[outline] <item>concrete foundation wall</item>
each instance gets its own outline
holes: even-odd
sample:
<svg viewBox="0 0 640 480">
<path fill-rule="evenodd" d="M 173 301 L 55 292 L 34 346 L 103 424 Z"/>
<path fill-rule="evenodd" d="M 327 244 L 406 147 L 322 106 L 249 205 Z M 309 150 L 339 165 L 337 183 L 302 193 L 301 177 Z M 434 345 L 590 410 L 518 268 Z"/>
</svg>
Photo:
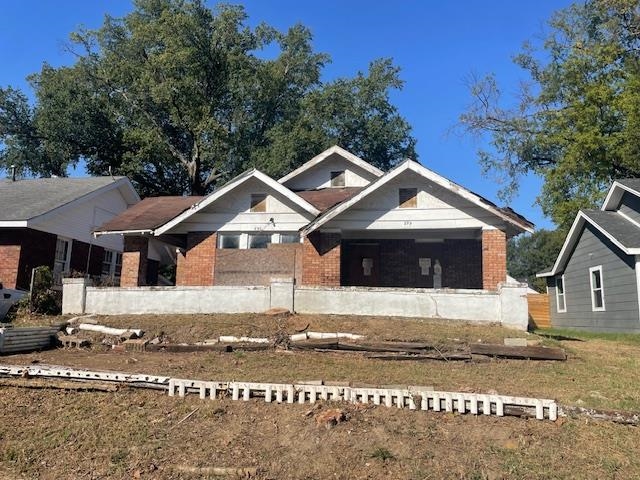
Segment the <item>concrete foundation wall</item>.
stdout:
<svg viewBox="0 0 640 480">
<path fill-rule="evenodd" d="M 85 313 L 109 314 L 179 314 L 214 313 L 253 313 L 264 312 L 270 308 L 270 287 L 233 287 L 217 286 L 215 287 L 150 287 L 116 288 L 100 288 L 90 287 L 86 288 Z M 62 312 L 66 313 L 80 313 L 78 312 Z"/>
<path fill-rule="evenodd" d="M 396 289 L 349 287 L 335 288 L 301 287 L 296 290 L 295 306 L 298 313 L 350 314 L 392 316 L 427 318 L 437 318 L 489 322 L 500 322 L 500 297 L 499 293 L 468 290 L 457 290 L 450 292 L 441 292 L 418 289 Z"/>
<path fill-rule="evenodd" d="M 282 280 L 265 287 L 220 286 L 204 287 L 156 287 L 106 288 L 86 287 L 79 282 L 65 282 L 63 296 L 63 314 L 91 313 L 102 314 L 173 314 L 208 313 L 258 313 L 277 307 L 303 314 L 328 314 L 433 318 L 479 322 L 495 322 L 511 328 L 526 330 L 528 323 L 528 314 L 526 286 L 512 285 L 501 285 L 497 291 L 460 290 L 398 289 L 358 287 L 295 287 L 291 280 Z"/>
</svg>

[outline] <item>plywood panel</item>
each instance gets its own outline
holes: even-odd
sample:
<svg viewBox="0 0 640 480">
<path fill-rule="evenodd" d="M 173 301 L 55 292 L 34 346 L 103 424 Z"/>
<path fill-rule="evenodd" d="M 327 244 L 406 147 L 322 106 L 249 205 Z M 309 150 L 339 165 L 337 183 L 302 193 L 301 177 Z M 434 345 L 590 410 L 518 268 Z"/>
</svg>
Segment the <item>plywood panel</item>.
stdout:
<svg viewBox="0 0 640 480">
<path fill-rule="evenodd" d="M 526 296 L 528 301 L 529 323 L 535 328 L 551 328 L 549 304 L 549 296 L 546 294 L 530 294 Z"/>
</svg>

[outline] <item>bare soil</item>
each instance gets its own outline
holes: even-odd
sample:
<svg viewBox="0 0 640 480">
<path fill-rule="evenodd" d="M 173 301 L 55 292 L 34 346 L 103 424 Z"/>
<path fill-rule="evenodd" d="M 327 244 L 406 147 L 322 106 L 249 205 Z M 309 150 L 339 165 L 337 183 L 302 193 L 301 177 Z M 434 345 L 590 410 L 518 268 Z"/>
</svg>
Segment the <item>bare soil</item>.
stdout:
<svg viewBox="0 0 640 480">
<path fill-rule="evenodd" d="M 636 478 L 640 477 L 640 431 L 634 427 L 568 418 L 556 422 L 411 411 L 402 409 L 344 406 L 348 419 L 329 429 L 315 423 L 316 412 L 336 408 L 336 404 L 321 404 L 312 411 L 309 405 L 283 405 L 223 400 L 203 401 L 194 396 L 171 398 L 158 392 L 123 388 L 114 393 L 35 390 L 0 385 L 0 478 L 151 478 L 207 478 L 182 472 L 177 467 L 258 467 L 258 479 L 369 479 Z M 281 351 L 218 353 L 113 352 L 99 342 L 104 338 L 94 334 L 91 349 L 62 349 L 1 357 L 0 362 L 25 364 L 34 362 L 101 369 L 163 374 L 195 379 L 288 382 L 304 380 L 348 381 L 378 385 L 393 384 L 426 385 L 439 389 L 485 392 L 552 398 L 573 405 L 640 410 L 640 344 L 599 339 L 555 341 L 490 325 L 480 326 L 457 322 L 369 317 L 226 315 L 205 316 L 140 316 L 96 318 L 101 324 L 145 329 L 148 339 L 160 334 L 176 342 L 194 342 L 225 335 L 274 336 L 277 332 L 303 330 L 363 333 L 370 339 L 426 342 L 444 348 L 462 348 L 471 341 L 500 342 L 506 337 L 521 336 L 566 348 L 570 358 L 565 362 L 494 360 L 484 363 L 367 360 L 362 354 Z M 59 318 L 22 319 L 18 324 L 60 322 Z"/>
</svg>

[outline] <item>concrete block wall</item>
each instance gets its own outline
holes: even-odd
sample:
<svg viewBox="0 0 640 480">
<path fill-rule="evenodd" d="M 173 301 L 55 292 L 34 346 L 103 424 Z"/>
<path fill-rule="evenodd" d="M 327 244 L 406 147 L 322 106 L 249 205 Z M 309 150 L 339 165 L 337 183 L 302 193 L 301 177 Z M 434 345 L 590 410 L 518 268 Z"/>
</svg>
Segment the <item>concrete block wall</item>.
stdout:
<svg viewBox="0 0 640 480">
<path fill-rule="evenodd" d="M 506 267 L 506 233 L 500 230 L 495 229 L 491 230 L 482 230 L 482 263 L 483 289 L 488 290 L 497 290 L 499 284 L 506 281 L 506 276 L 507 272 Z"/>
</svg>

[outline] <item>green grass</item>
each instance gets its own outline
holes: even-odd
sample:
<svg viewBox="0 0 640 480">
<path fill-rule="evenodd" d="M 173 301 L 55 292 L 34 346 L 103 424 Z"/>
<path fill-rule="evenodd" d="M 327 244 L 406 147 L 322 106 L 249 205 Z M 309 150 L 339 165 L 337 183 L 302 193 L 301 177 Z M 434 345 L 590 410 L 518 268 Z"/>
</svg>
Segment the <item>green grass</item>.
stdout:
<svg viewBox="0 0 640 480">
<path fill-rule="evenodd" d="M 626 333 L 615 333 L 595 332 L 578 330 L 553 328 L 551 329 L 538 329 L 533 332 L 536 334 L 548 338 L 560 340 L 569 340 L 573 339 L 586 341 L 587 340 L 603 340 L 623 343 L 633 345 L 640 345 L 640 334 Z"/>
</svg>

